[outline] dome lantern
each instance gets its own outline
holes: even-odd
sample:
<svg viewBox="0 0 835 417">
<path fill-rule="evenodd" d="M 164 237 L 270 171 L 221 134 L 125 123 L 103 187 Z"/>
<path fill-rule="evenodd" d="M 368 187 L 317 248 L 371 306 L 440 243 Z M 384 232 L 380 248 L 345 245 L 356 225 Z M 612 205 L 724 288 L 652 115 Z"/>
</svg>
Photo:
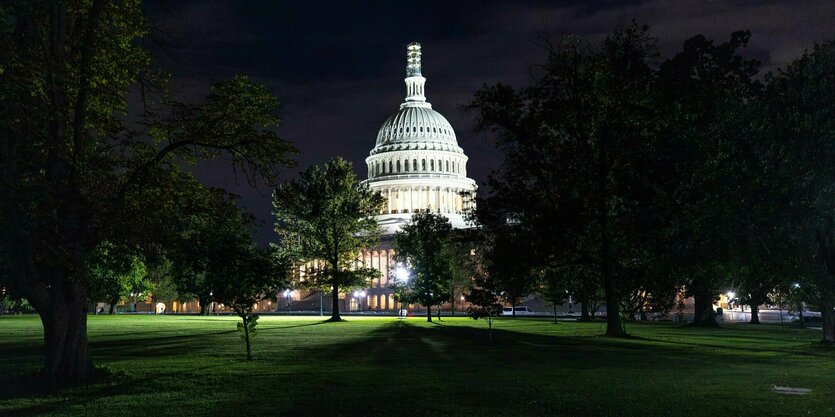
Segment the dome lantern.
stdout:
<svg viewBox="0 0 835 417">
<path fill-rule="evenodd" d="M 407 48 L 407 58 L 406 77 L 405 81 L 407 90 L 406 102 L 401 105 L 401 107 L 409 105 L 424 107 L 432 107 L 426 101 L 424 93 L 424 85 L 426 80 L 421 74 L 421 45 L 418 43 L 410 43 Z"/>
</svg>

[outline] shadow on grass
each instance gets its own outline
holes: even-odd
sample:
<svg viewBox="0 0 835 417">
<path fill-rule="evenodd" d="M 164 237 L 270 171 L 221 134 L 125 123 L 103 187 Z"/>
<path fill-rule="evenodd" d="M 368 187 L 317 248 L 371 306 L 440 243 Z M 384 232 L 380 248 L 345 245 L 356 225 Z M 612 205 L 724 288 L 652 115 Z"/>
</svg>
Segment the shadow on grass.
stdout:
<svg viewBox="0 0 835 417">
<path fill-rule="evenodd" d="M 730 351 L 734 346 L 708 343 L 715 333 L 704 334 L 707 343 L 669 339 L 689 336 L 686 328 L 673 326 L 655 327 L 658 337 L 609 338 L 598 335 L 583 336 L 530 333 L 499 328 L 493 330 L 493 343 L 487 341 L 488 328 L 443 321 L 430 325 L 412 320 L 394 320 L 366 328 L 363 321 L 334 322 L 325 321 L 288 325 L 264 326 L 263 331 L 277 337 L 271 342 L 280 343 L 282 329 L 310 328 L 295 334 L 294 338 L 317 340 L 285 349 L 285 355 L 265 355 L 258 357 L 253 367 L 246 368 L 244 375 L 211 369 L 238 364 L 237 359 L 205 357 L 206 366 L 177 371 L 163 369 L 139 376 L 117 371 L 89 385 L 52 385 L 32 375 L 0 375 L 0 400 L 30 399 L 8 411 L 18 415 L 51 414 L 90 402 L 119 402 L 122 395 L 166 398 L 169 393 L 185 389 L 190 402 L 212 401 L 212 414 L 249 415 L 259 413 L 290 415 L 344 415 L 351 410 L 363 415 L 391 415 L 395 406 L 409 414 L 449 414 L 450 401 L 454 401 L 455 409 L 478 415 L 533 403 L 538 410 L 558 409 L 560 405 L 538 382 L 553 375 L 576 375 L 587 369 L 590 376 L 609 373 L 637 375 L 653 370 L 687 375 L 700 373 L 706 366 L 726 368 L 748 364 L 773 366 L 773 359 L 762 355 L 739 355 Z M 92 345 L 96 359 L 159 358 L 202 355 L 208 351 L 207 338 L 237 332 L 236 330 L 188 335 L 95 341 Z M 742 347 L 740 351 L 798 354 L 792 350 Z M 730 330 L 725 331 L 738 339 L 752 336 L 752 343 L 766 335 Z M 39 353 L 15 347 L 13 359 L 30 359 Z M 185 378 L 204 382 L 181 386 L 175 382 Z M 226 390 L 235 394 L 220 398 Z M 712 349 L 682 348 L 681 345 Z M 548 331 L 559 330 L 559 326 L 548 327 Z M 566 409 L 582 415 L 582 411 Z"/>
</svg>

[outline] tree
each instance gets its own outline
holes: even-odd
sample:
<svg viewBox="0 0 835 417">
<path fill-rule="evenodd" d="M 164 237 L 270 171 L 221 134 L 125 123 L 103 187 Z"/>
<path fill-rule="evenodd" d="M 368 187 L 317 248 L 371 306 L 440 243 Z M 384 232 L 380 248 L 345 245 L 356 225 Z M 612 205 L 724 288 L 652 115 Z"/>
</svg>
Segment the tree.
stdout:
<svg viewBox="0 0 835 417">
<path fill-rule="evenodd" d="M 474 241 L 475 235 L 472 230 L 464 229 L 453 229 L 449 243 L 445 246 L 443 256 L 449 263 L 449 270 L 450 280 L 449 285 L 452 308 L 451 314 L 455 316 L 456 305 L 460 300 L 463 308 L 464 294 L 472 285 L 473 277 L 475 272 L 476 252 L 477 242 Z"/>
<path fill-rule="evenodd" d="M 451 292 L 450 266 L 447 249 L 450 244 L 451 224 L 445 216 L 427 211 L 419 211 L 412 216 L 411 221 L 396 233 L 394 242 L 395 254 L 394 261 L 410 269 L 410 279 L 406 282 L 394 281 L 393 286 L 398 302 L 407 304 L 418 303 L 426 307 L 427 322 L 432 322 L 431 308 L 449 300 Z"/>
<path fill-rule="evenodd" d="M 89 378 L 93 370 L 86 333 L 87 281 L 84 267 L 88 255 L 102 242 L 148 249 L 166 237 L 188 190 L 197 185 L 191 174 L 181 169 L 181 165 L 224 156 L 252 183 L 262 180 L 273 184 L 280 167 L 289 164 L 294 149 L 277 136 L 276 99 L 263 87 L 241 76 L 215 84 L 203 103 L 187 104 L 171 99 L 163 74 L 151 67 L 151 55 L 141 40 L 149 32 L 138 1 L 112 2 L 101 0 L 9 1 L 0 4 L 0 180 L 0 232 L 11 262 L 6 282 L 12 292 L 27 299 L 38 312 L 44 329 L 45 356 L 43 373 L 54 379 Z M 130 92 L 138 93 L 142 110 L 127 115 Z"/>
<path fill-rule="evenodd" d="M 289 268 L 289 264 L 270 249 L 258 248 L 251 243 L 229 247 L 225 254 L 221 271 L 213 277 L 212 284 L 214 291 L 214 297 L 225 305 L 230 307 L 241 319 L 237 327 L 246 346 L 247 360 L 252 362 L 251 339 L 255 334 L 259 316 L 253 313 L 253 308 L 258 302 L 268 299 L 275 300 L 279 291 L 286 287 Z"/>
<path fill-rule="evenodd" d="M 766 77 L 764 114 L 768 117 L 760 138 L 770 152 L 761 154 L 770 157 L 777 199 L 771 199 L 783 214 L 779 236 L 796 249 L 798 272 L 795 276 L 808 300 L 820 308 L 823 324 L 823 342 L 835 344 L 835 218 L 835 190 L 832 186 L 835 180 L 835 127 L 832 122 L 835 117 L 835 42 L 828 41 L 816 45 L 782 70 Z"/>
<path fill-rule="evenodd" d="M 532 293 L 535 289 L 536 279 L 531 257 L 533 250 L 530 239 L 515 226 L 494 225 L 488 228 L 489 242 L 486 249 L 488 254 L 485 258 L 484 266 L 490 279 L 492 280 L 502 299 L 512 307 L 518 305 L 522 299 Z M 516 318 L 516 311 L 513 307 L 512 317 Z"/>
<path fill-rule="evenodd" d="M 482 274 L 477 274 L 474 279 L 473 285 L 469 290 L 466 299 L 470 304 L 467 310 L 467 314 L 474 320 L 484 319 L 488 325 L 488 340 L 492 342 L 492 329 L 494 319 L 500 314 L 502 307 L 499 301 L 499 295 L 493 285 L 492 281 Z"/>
<path fill-rule="evenodd" d="M 661 138 L 657 125 L 658 108 L 654 99 L 654 46 L 644 26 L 632 25 L 605 38 L 597 49 L 573 36 L 549 46 L 548 59 L 530 87 L 518 91 L 506 85 L 488 86 L 477 92 L 470 108 L 477 112 L 478 128 L 494 132 L 499 148 L 505 151 L 504 164 L 490 177 L 491 195 L 478 201 L 478 209 L 493 221 L 518 223 L 537 247 L 537 260 L 543 264 L 580 264 L 588 266 L 603 289 L 607 313 L 607 336 L 625 335 L 620 316 L 620 301 L 624 292 L 617 272 L 622 262 L 630 262 L 640 254 L 647 235 L 656 231 L 647 224 L 658 218 L 651 204 L 660 188 L 653 187 L 658 157 L 656 149 Z"/>
<path fill-rule="evenodd" d="M 147 268 L 139 256 L 124 247 L 119 247 L 106 241 L 98 245 L 87 259 L 87 269 L 89 286 L 88 293 L 89 300 L 93 302 L 102 300 L 109 303 L 109 314 L 113 314 L 116 306 L 119 302 L 132 294 L 148 294 L 153 290 L 153 285 L 147 278 Z"/>
<path fill-rule="evenodd" d="M 571 273 L 570 268 L 566 267 L 561 269 L 553 268 L 546 268 L 539 271 L 537 283 L 537 294 L 549 304 L 552 306 L 554 315 L 554 324 L 557 324 L 557 308 L 565 303 L 567 297 L 570 291 L 568 285 L 569 280 L 568 277 Z"/>
<path fill-rule="evenodd" d="M 275 189 L 273 197 L 274 213 L 276 220 L 276 230 L 286 251 L 297 255 L 295 262 L 323 261 L 322 268 L 307 268 L 305 280 L 318 287 L 326 286 L 331 289 L 332 303 L 331 321 L 341 321 L 338 298 L 340 290 L 365 285 L 370 279 L 379 275 L 379 271 L 359 265 L 360 250 L 375 246 L 379 240 L 380 230 L 373 216 L 379 213 L 385 200 L 381 195 L 360 184 L 350 163 L 341 158 L 335 158 L 323 166 L 313 166 L 301 172 L 297 179 L 286 182 Z"/>
<path fill-rule="evenodd" d="M 233 249 L 246 244 L 251 240 L 250 234 L 256 225 L 255 217 L 241 210 L 238 206 L 239 197 L 219 189 L 207 189 L 191 202 L 191 214 L 182 219 L 181 233 L 170 245 L 169 255 L 176 266 L 171 275 L 179 293 L 199 300 L 202 315 L 209 315 L 209 307 L 214 300 L 214 284 L 218 276 L 224 275 L 228 255 L 234 253 Z"/>
<path fill-rule="evenodd" d="M 670 157 L 672 168 L 663 187 L 672 191 L 659 201 L 668 220 L 663 244 L 669 249 L 665 252 L 658 252 L 660 261 L 670 266 L 669 274 L 682 277 L 688 295 L 694 297 L 695 307 L 694 326 L 718 326 L 713 309 L 714 302 L 740 263 L 739 248 L 746 244 L 741 237 L 752 234 L 743 231 L 744 217 L 753 208 L 740 203 L 761 201 L 746 191 L 756 181 L 748 163 L 752 160 L 744 145 L 751 131 L 751 108 L 756 106 L 760 86 L 754 79 L 759 63 L 739 56 L 739 50 L 747 45 L 750 32 L 734 32 L 726 43 L 717 44 L 701 35 L 685 40 L 681 52 L 661 64 L 659 71 L 659 93 L 664 112 L 664 136 L 668 139 L 662 151 Z"/>
</svg>

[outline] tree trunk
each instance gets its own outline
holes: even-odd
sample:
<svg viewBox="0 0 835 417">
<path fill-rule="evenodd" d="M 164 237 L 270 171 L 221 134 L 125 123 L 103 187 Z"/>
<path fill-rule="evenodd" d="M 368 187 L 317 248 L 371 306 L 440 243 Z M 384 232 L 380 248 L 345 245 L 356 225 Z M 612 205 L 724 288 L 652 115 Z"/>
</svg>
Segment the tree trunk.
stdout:
<svg viewBox="0 0 835 417">
<path fill-rule="evenodd" d="M 492 316 L 491 316 L 487 318 L 488 324 L 488 341 L 491 342 L 492 342 L 492 328 L 493 320 Z"/>
<path fill-rule="evenodd" d="M 553 304 L 554 316 L 554 324 L 557 324 L 557 307 L 556 303 Z"/>
<path fill-rule="evenodd" d="M 823 331 L 823 342 L 831 344 L 835 344 L 835 311 L 832 310 L 834 306 L 830 303 L 821 303 L 821 312 Z"/>
<path fill-rule="evenodd" d="M 247 361 L 253 361 L 251 350 L 250 337 L 248 326 L 249 324 L 248 315 L 244 315 L 242 318 L 244 326 L 244 330 L 246 347 L 247 357 Z"/>
<path fill-rule="evenodd" d="M 331 294 L 332 298 L 332 312 L 331 317 L 328 321 L 342 321 L 340 314 L 338 294 L 339 289 L 338 284 L 334 283 L 332 286 L 332 290 Z"/>
<path fill-rule="evenodd" d="M 589 302 L 588 297 L 582 297 L 581 302 L 581 315 L 579 320 L 582 321 L 590 321 L 591 319 L 590 315 Z"/>
<path fill-rule="evenodd" d="M 118 302 L 119 298 L 118 297 L 111 300 L 109 308 L 109 313 L 107 313 L 111 315 L 114 314 L 116 305 Z"/>
<path fill-rule="evenodd" d="M 58 290 L 52 293 L 58 296 L 50 296 L 47 304 L 38 309 L 44 330 L 45 356 L 43 372 L 47 378 L 64 380 L 73 379 L 86 379 L 92 377 L 93 367 L 90 355 L 87 336 L 86 298 L 83 290 L 77 288 L 73 291 L 62 292 Z"/>
<path fill-rule="evenodd" d="M 200 307 L 200 315 L 203 316 L 208 316 L 210 312 L 209 311 L 209 302 L 208 304 L 205 300 L 201 300 L 199 301 Z"/>
<path fill-rule="evenodd" d="M 607 312 L 607 324 L 606 335 L 612 337 L 624 337 L 626 335 L 620 315 L 619 304 L 615 295 L 614 274 L 614 264 L 611 253 L 609 238 L 604 236 L 603 249 L 603 258 L 604 258 L 602 270 L 605 296 L 605 301 Z"/>
<path fill-rule="evenodd" d="M 695 293 L 694 296 L 694 319 L 690 326 L 701 327 L 719 327 L 713 308 L 713 295 Z"/>
<path fill-rule="evenodd" d="M 755 302 L 754 302 L 750 304 L 749 305 L 751 309 L 751 313 L 750 324 L 761 324 L 759 318 L 759 305 Z"/>
<path fill-rule="evenodd" d="M 432 322 L 431 306 L 426 306 L 427 310 L 427 322 Z"/>
<path fill-rule="evenodd" d="M 441 321 L 441 307 L 439 304 L 437 307 L 437 317 L 438 321 Z"/>
</svg>

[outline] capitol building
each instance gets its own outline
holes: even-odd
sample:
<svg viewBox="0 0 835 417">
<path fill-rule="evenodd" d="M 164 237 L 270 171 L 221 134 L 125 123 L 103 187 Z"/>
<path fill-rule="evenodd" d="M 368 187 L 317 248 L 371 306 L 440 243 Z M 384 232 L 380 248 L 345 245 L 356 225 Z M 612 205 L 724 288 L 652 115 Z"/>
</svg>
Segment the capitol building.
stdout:
<svg viewBox="0 0 835 417">
<path fill-rule="evenodd" d="M 477 186 L 475 181 L 467 176 L 467 158 L 457 141 L 454 129 L 443 115 L 436 111 L 427 100 L 425 87 L 427 79 L 422 74 L 420 44 L 414 43 L 407 46 L 406 95 L 398 110 L 384 121 L 376 137 L 376 141 L 367 158 L 367 179 L 361 182 L 385 197 L 387 203 L 376 218 L 383 232 L 380 243 L 376 247 L 362 252 L 357 264 L 379 270 L 379 276 L 371 281 L 366 289 L 340 295 L 340 308 L 342 312 L 361 311 L 390 311 L 402 308 L 394 301 L 394 292 L 389 286 L 395 271 L 393 242 L 395 233 L 410 221 L 412 215 L 419 210 L 427 210 L 447 216 L 454 228 L 467 227 L 463 214 L 472 199 L 463 197 L 464 193 L 474 197 Z M 267 301 L 259 302 L 255 311 L 312 311 L 327 310 L 331 304 L 329 294 L 318 291 L 288 290 L 278 296 L 277 304 Z M 200 311 L 197 301 L 185 302 L 172 301 L 145 307 L 160 312 L 189 312 Z M 314 260 L 300 267 L 301 278 L 308 268 L 318 268 L 320 261 Z M 461 310 L 463 306 L 460 300 L 453 304 L 447 304 L 444 308 Z M 224 311 L 225 307 L 213 304 L 212 311 Z"/>
<path fill-rule="evenodd" d="M 413 43 L 407 46 L 406 96 L 399 109 L 384 121 L 377 135 L 375 144 L 366 160 L 368 178 L 362 182 L 385 197 L 387 203 L 376 219 L 384 232 L 379 247 L 362 252 L 361 263 L 381 271 L 379 278 L 373 280 L 369 289 L 360 293 L 362 297 L 351 296 L 344 310 L 393 310 L 399 308 L 388 285 L 395 269 L 393 243 L 394 235 L 419 210 L 427 210 L 445 215 L 455 228 L 467 227 L 463 215 L 470 202 L 462 194 L 474 195 L 477 187 L 475 181 L 467 176 L 467 157 L 457 141 L 454 129 L 443 115 L 433 109 L 426 96 L 426 78 L 422 75 L 421 44 Z"/>
</svg>

